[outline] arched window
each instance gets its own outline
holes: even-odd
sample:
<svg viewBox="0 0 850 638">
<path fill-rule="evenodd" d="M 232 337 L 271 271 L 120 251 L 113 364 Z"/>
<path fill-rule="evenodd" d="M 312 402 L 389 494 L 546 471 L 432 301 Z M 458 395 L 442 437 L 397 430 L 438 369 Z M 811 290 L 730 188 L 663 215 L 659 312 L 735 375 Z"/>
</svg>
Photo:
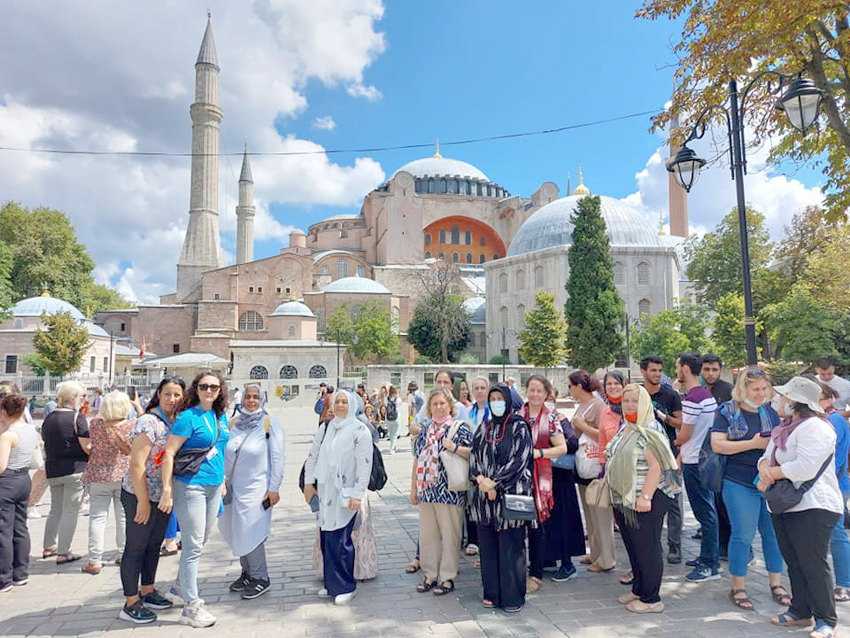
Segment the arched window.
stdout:
<svg viewBox="0 0 850 638">
<path fill-rule="evenodd" d="M 474 332 L 470 332 L 469 339 L 467 344 L 468 345 L 466 346 L 471 348 L 476 346 L 475 339 L 475 334 Z"/>
<path fill-rule="evenodd" d="M 447 190 L 447 182 L 445 178 L 443 178 L 438 180 L 438 193 L 443 194 L 445 194 Z"/>
<path fill-rule="evenodd" d="M 614 265 L 614 284 L 621 285 L 625 284 L 625 272 L 623 264 L 620 262 L 616 262 Z"/>
<path fill-rule="evenodd" d="M 507 307 L 503 306 L 500 309 L 500 319 L 502 327 L 508 328 L 508 311 Z"/>
<path fill-rule="evenodd" d="M 279 372 L 279 378 L 284 379 L 294 379 L 298 378 L 298 371 L 296 367 L 291 365 L 284 365 Z"/>
<path fill-rule="evenodd" d="M 486 258 L 484 254 L 480 254 L 479 257 L 479 262 L 480 264 L 484 264 L 486 260 Z"/>
<path fill-rule="evenodd" d="M 541 289 L 544 285 L 544 271 L 543 267 L 539 265 L 535 267 L 534 274 L 534 282 L 535 288 Z"/>
<path fill-rule="evenodd" d="M 432 240 L 432 237 L 430 233 L 425 233 L 424 239 L 424 243 L 427 245 L 430 245 Z"/>
<path fill-rule="evenodd" d="M 499 277 L 499 289 L 500 293 L 506 293 L 508 290 L 508 275 L 503 272 Z"/>
<path fill-rule="evenodd" d="M 326 318 L 325 311 L 324 307 L 318 307 L 315 311 L 317 318 L 317 331 L 320 333 L 324 333 L 326 328 Z"/>
<path fill-rule="evenodd" d="M 356 276 L 359 277 L 365 277 L 365 269 L 362 265 L 358 265 L 357 267 L 356 265 Z"/>
<path fill-rule="evenodd" d="M 320 275 L 330 275 L 330 271 L 328 266 L 329 265 L 325 264 L 320 267 L 319 272 Z"/>
<path fill-rule="evenodd" d="M 337 260 L 337 278 L 343 278 L 348 276 L 348 264 L 347 260 L 341 258 Z"/>
<path fill-rule="evenodd" d="M 239 330 L 249 332 L 258 332 L 263 330 L 263 320 L 261 315 L 254 311 L 247 311 L 240 316 L 239 321 Z"/>
<path fill-rule="evenodd" d="M 391 309 L 391 329 L 393 333 L 398 334 L 400 327 L 400 315 L 398 307 L 393 306 Z"/>
<path fill-rule="evenodd" d="M 472 244 L 472 232 L 468 230 L 465 233 L 465 244 L 470 245 Z"/>
<path fill-rule="evenodd" d="M 482 331 L 479 336 L 479 341 L 481 349 L 486 347 L 486 343 L 487 337 L 486 332 Z"/>
<path fill-rule="evenodd" d="M 467 253 L 466 258 L 466 263 L 471 264 L 473 263 L 473 257 L 471 253 Z"/>
<path fill-rule="evenodd" d="M 480 238 L 480 245 L 482 246 L 486 246 L 486 238 L 483 234 Z"/>
<path fill-rule="evenodd" d="M 639 284 L 649 285 L 651 282 L 651 276 L 650 265 L 645 262 L 639 262 L 637 270 L 637 279 Z"/>
<path fill-rule="evenodd" d="M 500 254 L 498 253 L 494 253 L 493 256 L 493 260 L 498 260 L 500 258 Z"/>
<path fill-rule="evenodd" d="M 249 378 L 255 380 L 268 379 L 268 370 L 264 366 L 258 365 L 252 367 L 249 373 Z"/>
<path fill-rule="evenodd" d="M 296 327 L 293 323 L 288 328 L 288 334 L 291 338 L 296 336 Z"/>
<path fill-rule="evenodd" d="M 425 254 L 425 259 L 428 259 L 432 258 L 432 255 L 430 251 L 426 251 Z"/>
<path fill-rule="evenodd" d="M 452 194 L 456 194 L 458 189 L 457 186 L 457 180 L 455 179 L 449 179 L 447 183 L 448 191 L 448 193 Z"/>
<path fill-rule="evenodd" d="M 517 305 L 517 325 L 518 329 L 522 329 L 524 327 L 525 323 L 526 307 L 522 304 Z"/>
<path fill-rule="evenodd" d="M 521 269 L 516 272 L 516 290 L 520 291 L 525 289 L 525 271 Z"/>
<path fill-rule="evenodd" d="M 444 252 L 440 252 L 438 255 L 438 259 L 441 260 L 445 260 L 445 254 Z"/>
<path fill-rule="evenodd" d="M 651 313 L 651 302 L 647 299 L 640 300 L 638 306 L 640 318 L 644 318 L 642 317 Z"/>
<path fill-rule="evenodd" d="M 446 242 L 446 234 L 445 230 L 440 230 L 439 233 L 439 243 L 441 244 L 445 244 Z"/>
<path fill-rule="evenodd" d="M 460 233 L 458 225 L 453 225 L 451 229 L 451 244 L 460 244 Z"/>
<path fill-rule="evenodd" d="M 452 258 L 452 262 L 454 263 L 458 263 L 460 260 L 459 254 L 456 252 L 454 252 Z"/>
<path fill-rule="evenodd" d="M 327 378 L 327 371 L 325 367 L 321 365 L 315 365 L 310 368 L 309 377 L 313 379 L 323 378 Z"/>
</svg>

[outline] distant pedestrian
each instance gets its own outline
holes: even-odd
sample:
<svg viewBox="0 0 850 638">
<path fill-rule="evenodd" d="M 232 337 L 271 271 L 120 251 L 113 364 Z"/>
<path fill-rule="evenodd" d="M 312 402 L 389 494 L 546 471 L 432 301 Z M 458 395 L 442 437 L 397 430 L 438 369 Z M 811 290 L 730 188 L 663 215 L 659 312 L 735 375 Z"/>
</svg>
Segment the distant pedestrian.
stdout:
<svg viewBox="0 0 850 638">
<path fill-rule="evenodd" d="M 835 365 L 829 358 L 819 358 L 815 363 L 815 369 L 817 376 L 819 382 L 827 384 L 835 391 L 837 395 L 833 402 L 833 406 L 845 419 L 850 418 L 850 381 L 842 377 L 835 374 Z"/>
<path fill-rule="evenodd" d="M 397 450 L 397 443 L 399 427 L 399 418 L 401 403 L 399 396 L 398 389 L 394 386 L 390 386 L 387 399 L 386 410 L 386 421 L 390 446 L 390 454 L 394 454 Z"/>
</svg>

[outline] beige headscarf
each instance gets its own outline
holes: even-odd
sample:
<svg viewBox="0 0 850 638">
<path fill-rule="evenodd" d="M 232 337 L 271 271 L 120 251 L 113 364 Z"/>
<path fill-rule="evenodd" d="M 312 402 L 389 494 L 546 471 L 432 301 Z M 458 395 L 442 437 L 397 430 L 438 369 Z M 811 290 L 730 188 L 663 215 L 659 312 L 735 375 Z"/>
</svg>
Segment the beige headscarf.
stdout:
<svg viewBox="0 0 850 638">
<path fill-rule="evenodd" d="M 642 452 L 637 443 L 641 436 L 645 439 L 649 448 L 661 465 L 662 473 L 662 484 L 665 480 L 664 474 L 674 472 L 679 468 L 672 453 L 667 436 L 658 429 L 655 423 L 655 416 L 651 398 L 645 388 L 636 384 L 628 384 L 622 393 L 638 392 L 639 396 L 637 421 L 630 425 L 630 429 L 623 433 L 624 439 L 613 456 L 607 463 L 605 476 L 612 493 L 612 503 L 626 511 L 627 518 L 636 511 L 637 463 Z"/>
</svg>

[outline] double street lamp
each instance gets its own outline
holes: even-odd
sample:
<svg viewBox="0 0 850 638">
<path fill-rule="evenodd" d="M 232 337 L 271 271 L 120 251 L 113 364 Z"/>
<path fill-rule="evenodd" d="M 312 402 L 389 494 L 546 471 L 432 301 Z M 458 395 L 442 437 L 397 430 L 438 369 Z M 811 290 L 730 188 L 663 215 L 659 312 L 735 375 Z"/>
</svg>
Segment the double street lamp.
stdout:
<svg viewBox="0 0 850 638">
<path fill-rule="evenodd" d="M 811 81 L 798 76 L 788 76 L 775 71 L 765 71 L 755 76 L 742 93 L 739 107 L 739 95 L 736 80 L 729 82 L 729 107 L 718 105 L 707 106 L 699 115 L 689 135 L 675 156 L 667 161 L 667 169 L 688 193 L 698 178 L 699 172 L 707 162 L 686 145 L 690 142 L 703 137 L 706 131 L 706 118 L 710 113 L 720 111 L 727 126 L 732 177 L 736 184 L 738 217 L 740 234 L 745 310 L 744 322 L 748 365 L 757 365 L 755 323 L 749 257 L 747 224 L 743 177 L 746 172 L 746 155 L 743 120 L 748 93 L 757 81 L 768 74 L 779 78 L 779 86 L 773 93 L 782 93 L 776 104 L 776 109 L 784 111 L 791 125 L 804 135 L 817 119 L 823 92 Z"/>
</svg>

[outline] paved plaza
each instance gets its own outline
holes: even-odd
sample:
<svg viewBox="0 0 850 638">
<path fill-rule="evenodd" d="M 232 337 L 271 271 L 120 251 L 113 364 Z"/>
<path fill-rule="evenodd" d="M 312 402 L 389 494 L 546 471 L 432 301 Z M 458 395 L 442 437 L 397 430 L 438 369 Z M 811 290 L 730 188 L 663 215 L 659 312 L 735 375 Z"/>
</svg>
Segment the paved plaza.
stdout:
<svg viewBox="0 0 850 638">
<path fill-rule="evenodd" d="M 769 625 L 769 617 L 782 609 L 771 600 L 759 546 L 747 588 L 757 611 L 739 611 L 728 601 L 729 577 L 703 584 L 685 583 L 686 566 L 666 566 L 662 594 L 666 608 L 664 614 L 637 616 L 616 603 L 616 596 L 627 590 L 617 581 L 629 564 L 618 538 L 618 567 L 615 573 L 591 574 L 579 565 L 579 577 L 559 585 L 546 580 L 540 592 L 528 598 L 524 611 L 516 616 L 482 608 L 479 573 L 472 559 L 464 555 L 455 593 L 442 597 L 414 592 L 422 573 L 407 576 L 403 571 L 414 551 L 418 521 L 416 509 L 409 504 L 410 467 L 409 438 L 401 438 L 401 451 L 390 457 L 385 440 L 380 443 L 391 480 L 379 494 L 369 492 L 380 560 L 380 573 L 374 580 L 358 584 L 358 594 L 349 607 L 339 607 L 314 595 L 321 586 L 310 566 L 316 521 L 297 488 L 297 476 L 308 451 L 317 419 L 309 408 L 277 412 L 287 432 L 287 464 L 281 502 L 273 511 L 272 536 L 267 544 L 272 589 L 257 600 L 244 601 L 226 588 L 240 573 L 239 564 L 215 530 L 200 563 L 200 592 L 218 622 L 210 629 L 194 629 L 177 624 L 180 608 L 158 612 L 159 620 L 151 625 L 134 625 L 117 619 L 123 600 L 118 566 L 109 563 L 97 577 L 79 572 L 85 560 L 59 567 L 54 560 L 32 559 L 30 583 L 0 596 L 0 636 L 134 636 L 188 636 L 291 637 L 358 636 L 495 638 L 523 636 L 586 638 L 609 636 L 651 636 L 663 634 L 709 637 L 777 635 L 808 635 Z M 158 587 L 162 589 L 177 576 L 178 556 L 160 561 Z M 698 552 L 693 518 L 688 511 L 685 534 L 685 561 Z M 79 554 L 86 554 L 88 518 L 81 516 L 72 549 Z M 30 521 L 34 556 L 40 556 L 44 518 Z M 114 556 L 114 525 L 110 514 L 105 560 Z M 46 515 L 49 492 L 40 511 Z M 844 622 L 839 604 L 839 626 Z"/>
</svg>

